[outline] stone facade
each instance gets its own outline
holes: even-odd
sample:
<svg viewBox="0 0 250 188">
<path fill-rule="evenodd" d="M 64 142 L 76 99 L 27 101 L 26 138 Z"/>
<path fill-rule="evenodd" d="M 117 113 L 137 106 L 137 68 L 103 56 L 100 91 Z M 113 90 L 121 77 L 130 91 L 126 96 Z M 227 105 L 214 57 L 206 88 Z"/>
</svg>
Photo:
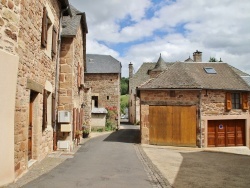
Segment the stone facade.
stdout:
<svg viewBox="0 0 250 188">
<path fill-rule="evenodd" d="M 141 108 L 141 141 L 144 145 L 149 143 L 149 105 L 170 106 L 182 106 L 191 105 L 197 107 L 197 147 L 207 147 L 207 124 L 209 120 L 217 120 L 224 119 L 228 120 L 233 119 L 245 119 L 246 121 L 245 128 L 246 126 L 246 144 L 249 148 L 249 135 L 250 121 L 249 110 L 235 109 L 229 110 L 231 111 L 226 111 L 225 107 L 226 103 L 226 91 L 212 90 L 201 90 L 203 91 L 195 90 L 191 90 L 187 91 L 183 90 L 176 90 L 173 97 L 171 97 L 170 91 L 166 90 L 163 91 L 159 90 L 153 90 L 149 91 L 145 90 L 140 90 Z"/>
<path fill-rule="evenodd" d="M 58 1 L 50 0 L 40 0 L 38 1 L 20 1 L 19 9 L 20 11 L 20 20 L 19 31 L 17 36 L 18 42 L 16 50 L 19 57 L 18 78 L 17 76 L 15 123 L 15 168 L 16 176 L 18 176 L 28 169 L 28 162 L 31 160 L 42 160 L 46 155 L 52 151 L 53 147 L 53 129 L 51 120 L 52 112 L 51 108 L 52 104 L 52 93 L 54 93 L 55 83 L 56 58 L 51 57 L 51 52 L 47 49 L 51 49 L 52 41 L 51 33 L 48 34 L 48 44 L 46 48 L 41 47 L 42 20 L 43 16 L 43 8 L 45 7 L 48 12 L 48 16 L 51 22 L 50 24 L 56 28 L 57 34 L 59 29 L 60 9 L 60 5 Z M 47 97 L 47 127 L 43 127 L 43 119 L 44 113 L 43 111 L 44 99 L 43 95 L 45 90 L 48 92 Z M 12 31 L 12 36 L 13 40 L 16 32 Z"/>
<path fill-rule="evenodd" d="M 20 14 L 20 0 L 4 0 L 0 2 L 0 49 L 5 51 L 11 54 L 16 55 L 18 54 L 17 48 L 18 46 L 18 34 L 19 30 Z"/>
<path fill-rule="evenodd" d="M 98 98 L 98 108 L 104 107 L 105 108 L 114 107 L 115 109 L 114 111 L 116 115 L 113 119 L 116 125 L 115 126 L 119 127 L 120 123 L 119 116 L 120 118 L 120 74 L 112 73 L 108 74 L 104 73 L 97 74 L 89 73 L 85 74 L 85 84 L 92 88 L 92 96 L 97 96 Z"/>
<path fill-rule="evenodd" d="M 84 90 L 83 86 L 84 80 L 84 63 L 86 52 L 86 45 L 84 45 L 86 40 L 86 34 L 82 30 L 80 26 L 75 37 L 63 37 L 62 42 L 60 62 L 60 69 L 59 99 L 59 103 L 58 110 L 65 110 L 71 112 L 71 119 L 70 123 L 72 126 L 72 131 L 67 133 L 58 132 L 58 140 L 68 140 L 71 144 L 71 148 L 74 148 L 74 134 L 74 126 L 73 108 L 76 108 L 80 114 L 81 105 L 83 104 L 84 94 Z M 79 83 L 78 77 L 80 73 L 80 81 L 82 85 L 79 88 Z M 82 127 L 82 125 L 79 126 Z"/>
</svg>

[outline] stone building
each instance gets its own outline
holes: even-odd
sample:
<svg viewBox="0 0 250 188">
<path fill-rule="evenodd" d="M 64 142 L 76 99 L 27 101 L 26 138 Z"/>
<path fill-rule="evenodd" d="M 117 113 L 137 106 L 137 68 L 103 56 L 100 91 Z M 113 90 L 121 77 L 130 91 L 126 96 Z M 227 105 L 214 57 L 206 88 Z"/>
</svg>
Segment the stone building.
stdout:
<svg viewBox="0 0 250 188">
<path fill-rule="evenodd" d="M 0 186 L 10 183 L 28 169 L 33 162 L 41 160 L 53 149 L 53 123 L 55 123 L 55 112 L 52 108 L 54 103 L 56 68 L 58 60 L 58 45 L 57 41 L 60 30 L 60 20 L 63 15 L 71 15 L 70 9 L 66 9 L 69 5 L 68 0 L 62 0 L 58 1 L 50 0 L 28 1 L 10 0 L 0 1 L 0 54 L 2 61 L 0 71 L 1 79 L 0 86 L 2 90 L 0 97 L 2 103 L 0 116 L 1 124 L 1 130 L 0 137 L 2 143 L 9 143 L 4 145 L 0 149 L 4 155 L 0 155 Z"/>
<path fill-rule="evenodd" d="M 131 62 L 129 65 L 129 122 L 135 124 L 139 122 L 140 122 L 140 100 L 138 96 L 136 94 L 136 88 L 151 78 L 155 77 L 169 66 L 173 65 L 171 64 L 173 63 L 166 63 L 160 55 L 160 56 L 157 62 L 144 62 L 139 69 L 134 75 L 133 72 L 133 65 Z"/>
<path fill-rule="evenodd" d="M 85 83 L 91 90 L 91 108 L 88 108 L 87 114 L 95 108 L 105 108 L 112 111 L 112 116 L 111 120 L 114 128 L 119 128 L 120 124 L 120 90 L 121 68 L 121 63 L 110 55 L 87 54 L 86 64 L 85 79 Z"/>
<path fill-rule="evenodd" d="M 137 90 L 137 95 L 140 99 L 141 131 L 141 142 L 145 144 L 170 145 L 179 146 L 206 147 L 214 147 L 245 146 L 249 147 L 250 143 L 249 136 L 250 123 L 249 108 L 250 97 L 249 96 L 250 88 L 244 77 L 250 78 L 248 75 L 232 67 L 225 63 L 211 63 L 191 62 L 187 63 L 177 62 L 171 65 L 156 77 L 139 86 Z"/>
<path fill-rule="evenodd" d="M 59 98 L 58 105 L 59 115 L 69 112 L 69 117 L 68 121 L 59 119 L 59 126 L 57 138 L 58 138 L 58 149 L 70 149 L 74 148 L 74 141 L 76 137 L 76 132 L 82 129 L 84 118 L 83 109 L 85 105 L 83 100 L 84 98 L 84 70 L 86 62 L 86 35 L 88 32 L 85 13 L 80 12 L 72 6 L 70 6 L 72 17 L 68 16 L 63 17 L 62 28 L 63 26 L 62 33 L 61 50 L 60 57 L 59 94 Z"/>
</svg>

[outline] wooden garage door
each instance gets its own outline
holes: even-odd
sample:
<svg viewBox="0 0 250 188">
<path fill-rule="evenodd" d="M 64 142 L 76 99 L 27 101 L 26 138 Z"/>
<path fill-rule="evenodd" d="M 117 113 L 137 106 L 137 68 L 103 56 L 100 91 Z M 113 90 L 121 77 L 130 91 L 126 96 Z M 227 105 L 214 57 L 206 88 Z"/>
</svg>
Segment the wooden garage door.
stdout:
<svg viewBox="0 0 250 188">
<path fill-rule="evenodd" d="M 163 145 L 187 146 L 196 146 L 196 106 L 149 106 L 149 121 L 150 125 L 149 132 L 149 140 L 150 144 Z"/>
<path fill-rule="evenodd" d="M 208 147 L 220 147 L 239 146 L 244 146 L 245 144 L 245 120 L 241 119 L 243 120 L 212 120 L 208 121 Z"/>
</svg>

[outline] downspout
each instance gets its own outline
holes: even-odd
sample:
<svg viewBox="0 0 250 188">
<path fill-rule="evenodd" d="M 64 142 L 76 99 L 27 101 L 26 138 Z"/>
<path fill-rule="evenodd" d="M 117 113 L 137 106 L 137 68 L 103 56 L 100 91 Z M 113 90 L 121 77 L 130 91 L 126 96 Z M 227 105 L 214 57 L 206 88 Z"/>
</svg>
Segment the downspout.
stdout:
<svg viewBox="0 0 250 188">
<path fill-rule="evenodd" d="M 201 117 L 201 94 L 202 90 L 201 89 L 199 93 L 199 97 L 198 112 L 198 120 L 200 132 L 200 148 L 202 148 L 202 132 Z"/>
<path fill-rule="evenodd" d="M 58 98 L 59 78 L 59 68 L 60 60 L 61 42 L 62 24 L 63 17 L 63 13 L 69 9 L 69 6 L 65 7 L 67 8 L 61 10 L 59 24 L 58 41 L 57 57 L 56 62 L 56 66 L 55 83 L 55 109 L 54 113 L 55 117 L 55 125 L 53 129 L 53 149 L 54 151 L 57 150 L 57 118 L 58 102 Z"/>
</svg>

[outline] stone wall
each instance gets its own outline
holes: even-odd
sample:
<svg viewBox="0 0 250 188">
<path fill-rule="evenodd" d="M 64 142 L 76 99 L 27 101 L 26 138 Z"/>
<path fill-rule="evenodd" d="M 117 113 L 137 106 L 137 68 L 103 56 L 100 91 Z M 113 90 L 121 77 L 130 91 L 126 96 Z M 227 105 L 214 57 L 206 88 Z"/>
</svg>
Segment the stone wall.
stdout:
<svg viewBox="0 0 250 188">
<path fill-rule="evenodd" d="M 248 141 L 249 137 L 249 124 L 250 124 L 249 120 L 250 116 L 249 114 L 249 110 L 244 111 L 241 109 L 233 109 L 229 111 L 226 110 L 226 91 L 222 91 L 218 90 L 216 91 L 206 90 L 208 91 L 204 90 L 201 94 L 201 129 L 202 137 L 198 139 L 200 140 L 201 138 L 202 142 L 202 144 L 201 142 L 202 147 L 206 147 L 206 133 L 208 122 L 209 120 L 228 119 L 246 119 L 246 138 Z M 247 143 L 249 147 L 250 143 Z M 250 97 L 249 100 L 247 101 L 250 101 Z"/>
<path fill-rule="evenodd" d="M 97 94 L 98 98 L 98 107 L 105 107 L 103 108 L 110 107 L 115 107 L 116 109 L 116 113 L 118 118 L 117 125 L 118 127 L 120 124 L 120 119 L 119 121 L 120 113 L 120 74 L 114 74 L 116 73 L 110 74 L 93 74 L 87 73 L 89 74 L 85 74 L 85 82 L 88 86 L 92 88 L 92 95 L 96 96 Z"/>
<path fill-rule="evenodd" d="M 42 94 L 46 82 L 50 83 L 51 87 L 49 88 L 54 88 L 56 59 L 49 56 L 45 48 L 41 48 L 41 35 L 42 27 L 43 7 L 47 8 L 51 16 L 53 24 L 58 31 L 60 12 L 60 5 L 58 1 L 50 0 L 40 0 L 36 1 L 20 1 L 20 22 L 18 36 L 17 34 L 18 42 L 17 49 L 15 50 L 18 54 L 20 59 L 19 63 L 17 84 L 16 101 L 15 124 L 15 166 L 16 176 L 21 175 L 28 167 L 28 131 L 30 115 L 29 114 L 29 107 L 31 90 L 35 96 L 34 96 L 32 120 L 33 129 L 32 136 L 32 159 L 39 160 L 43 159 L 48 153 L 52 151 L 53 133 L 51 122 L 49 122 L 47 128 L 43 129 L 42 124 L 43 99 Z M 50 91 L 49 100 L 47 101 L 51 101 L 51 94 L 55 91 Z M 48 110 L 51 104 L 48 104 Z M 14 4 L 18 4 L 17 0 Z"/>
<path fill-rule="evenodd" d="M 229 111 L 227 111 L 225 110 L 226 92 L 224 91 L 211 91 L 207 90 L 209 91 L 203 91 L 202 94 L 202 101 L 201 108 L 202 116 L 211 116 L 218 115 L 216 116 L 225 115 L 244 115 L 249 114 L 249 111 L 242 111 L 242 109 L 233 109 Z"/>
<path fill-rule="evenodd" d="M 59 90 L 59 103 L 58 110 L 65 110 L 71 112 L 71 125 L 73 125 L 73 108 L 80 110 L 82 104 L 84 99 L 84 92 L 83 88 L 78 88 L 77 77 L 79 73 L 78 68 L 79 64 L 82 68 L 82 84 L 84 79 L 84 56 L 85 56 L 83 47 L 85 39 L 81 36 L 85 36 L 82 32 L 81 27 L 79 27 L 78 31 L 75 37 L 64 37 L 62 40 L 61 52 L 60 63 Z M 58 132 L 58 140 L 67 140 L 72 141 L 72 132 L 68 133 L 64 133 Z M 74 147 L 73 143 L 71 143 L 71 146 Z"/>
<path fill-rule="evenodd" d="M 20 12 L 20 0 L 2 0 L 0 3 L 0 50 L 3 50 L 11 54 L 16 55 L 18 54 L 18 34 L 19 30 Z"/>
<path fill-rule="evenodd" d="M 176 91 L 172 94 L 171 91 L 140 91 L 141 107 L 141 142 L 145 144 L 149 144 L 149 122 L 148 118 L 149 114 L 149 106 L 152 105 L 172 106 L 173 105 L 196 105 L 198 110 L 197 113 L 197 145 L 204 148 L 206 140 L 206 128 L 208 120 L 225 119 L 246 119 L 246 137 L 249 146 L 249 114 L 249 110 L 244 111 L 240 109 L 233 109 L 227 112 L 225 108 L 226 96 L 226 91 L 212 90 L 203 91 Z"/>
</svg>

